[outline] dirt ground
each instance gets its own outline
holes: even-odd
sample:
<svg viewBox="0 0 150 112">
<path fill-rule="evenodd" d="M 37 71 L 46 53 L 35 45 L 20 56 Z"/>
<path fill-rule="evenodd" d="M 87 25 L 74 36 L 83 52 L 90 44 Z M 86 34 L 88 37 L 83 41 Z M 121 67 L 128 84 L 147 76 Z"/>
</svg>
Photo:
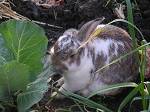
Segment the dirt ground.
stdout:
<svg viewBox="0 0 150 112">
<path fill-rule="evenodd" d="M 110 2 L 106 7 L 107 1 L 108 0 L 66 0 L 63 2 L 65 3 L 61 5 L 56 7 L 44 8 L 36 6 L 34 3 L 28 1 L 24 2 L 16 0 L 13 0 L 14 5 L 13 9 L 20 14 L 21 14 L 33 20 L 37 20 L 38 21 L 43 22 L 62 27 L 63 28 L 57 28 L 49 27 L 44 25 L 43 27 L 44 27 L 48 37 L 51 38 L 58 38 L 62 33 L 65 30 L 69 28 L 80 28 L 82 24 L 83 24 L 88 21 L 98 17 L 104 17 L 106 18 L 104 22 L 105 23 L 111 22 L 110 21 L 118 18 L 116 14 L 114 12 L 114 8 L 116 7 L 116 3 Z M 150 34 L 150 10 L 149 6 L 150 2 L 149 0 L 144 0 L 140 1 L 137 1 L 138 5 L 134 7 L 134 22 L 143 33 L 147 39 Z M 126 11 L 124 11 L 125 15 L 126 17 Z"/>
<path fill-rule="evenodd" d="M 21 0 L 13 0 L 13 10 L 14 10 L 18 13 L 32 20 L 43 22 L 49 24 L 54 25 L 54 27 L 53 27 L 46 25 L 41 25 L 45 30 L 47 36 L 49 40 L 49 45 L 51 46 L 56 40 L 66 29 L 71 28 L 79 28 L 86 22 L 95 18 L 99 17 L 103 17 L 107 18 L 103 21 L 103 23 L 107 23 L 113 20 L 118 18 L 119 17 L 115 14 L 114 9 L 115 8 L 117 4 L 112 2 L 111 2 L 107 5 L 106 5 L 108 0 L 65 0 L 61 5 L 53 7 L 47 8 L 40 7 L 29 1 L 24 2 Z M 134 20 L 135 24 L 142 32 L 147 40 L 150 41 L 150 8 L 149 9 L 150 4 L 150 0 L 137 0 L 138 5 L 134 7 Z M 66 107 L 64 108 L 69 107 L 74 104 L 74 102 L 68 99 L 62 100 L 54 100 L 48 103 L 47 103 L 49 99 L 51 93 L 47 93 L 43 99 L 39 104 L 40 110 L 42 110 L 42 112 L 54 112 L 55 110 L 56 109 Z M 114 110 L 115 110 L 129 90 L 124 90 L 126 91 L 120 94 L 115 97 L 102 98 L 104 103 L 106 103 L 106 105 Z M 126 29 L 127 27 L 128 26 L 121 23 L 116 23 L 116 25 L 120 26 Z M 135 106 L 133 112 L 138 112 L 139 110 L 139 106 Z M 99 100 L 99 97 L 95 97 L 94 100 Z M 125 17 L 126 15 L 126 11 L 124 11 Z M 59 26 L 59 28 L 57 27 L 55 26 Z"/>
</svg>

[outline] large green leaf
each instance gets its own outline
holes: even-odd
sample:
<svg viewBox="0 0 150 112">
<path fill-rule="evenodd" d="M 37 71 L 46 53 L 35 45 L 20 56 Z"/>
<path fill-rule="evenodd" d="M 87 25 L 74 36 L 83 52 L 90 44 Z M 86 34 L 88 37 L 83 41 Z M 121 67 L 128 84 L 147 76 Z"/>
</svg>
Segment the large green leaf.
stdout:
<svg viewBox="0 0 150 112">
<path fill-rule="evenodd" d="M 45 53 L 45 52 L 47 45 L 47 39 L 44 32 L 42 28 L 41 28 L 35 24 L 29 21 L 24 21 L 8 20 L 10 21 L 3 22 L 0 26 L 0 32 L 2 35 L 2 36 L 4 39 L 6 47 L 8 48 L 13 55 L 14 56 L 13 59 L 16 60 L 17 60 L 17 62 L 23 63 L 27 65 L 29 65 L 30 72 L 32 73 L 33 77 L 41 71 L 42 67 L 42 65 L 41 60 Z"/>
<path fill-rule="evenodd" d="M 4 40 L 0 34 L 0 66 L 6 63 L 8 59 L 9 61 L 11 58 L 9 50 L 6 48 Z"/>
<path fill-rule="evenodd" d="M 55 74 L 53 66 L 48 64 L 48 65 L 46 64 L 44 68 L 45 68 L 43 72 L 38 75 L 37 80 L 36 80 L 33 82 L 29 84 L 28 85 L 26 91 L 18 95 L 17 100 L 18 108 L 19 112 L 24 112 L 31 108 L 34 104 L 38 103 L 43 97 L 45 92 L 48 90 L 49 86 L 48 82 L 47 80 L 52 76 Z"/>
<path fill-rule="evenodd" d="M 28 69 L 29 71 L 29 67 L 27 65 L 19 63 L 20 62 L 14 61 L 12 61 L 0 67 L 0 90 L 1 88 L 0 96 L 2 97 L 6 96 L 4 97 L 8 96 L 7 97 L 11 96 L 11 92 L 21 90 L 25 90 L 26 86 L 29 82 L 29 74 L 30 76 Z"/>
<path fill-rule="evenodd" d="M 45 92 L 47 91 L 49 86 L 48 85 L 47 79 L 45 78 L 40 78 L 38 79 L 32 83 L 28 85 L 27 91 L 18 95 L 17 100 L 18 111 L 21 112 L 25 112 L 35 104 L 39 102 L 43 97 Z"/>
<path fill-rule="evenodd" d="M 0 101 L 2 101 L 6 99 L 5 96 L 5 92 L 3 87 L 1 85 L 0 87 Z"/>
<path fill-rule="evenodd" d="M 24 91 L 17 96 L 18 109 L 22 112 L 28 109 L 33 105 L 42 99 L 44 93 L 47 91 L 48 87 L 47 78 L 44 78 L 46 73 L 47 75 L 49 71 L 50 70 L 46 69 L 46 72 L 41 73 L 43 67 L 42 62 L 42 60 L 45 54 L 45 51 L 47 47 L 47 39 L 44 32 L 42 28 L 41 28 L 35 24 L 29 21 L 21 21 L 11 20 L 1 23 L 0 25 L 0 101 L 4 101 L 8 100 L 9 102 L 13 100 L 12 95 L 17 91 L 22 90 L 19 92 Z M 39 73 L 43 74 L 44 76 L 39 77 L 37 80 L 32 83 L 30 83 L 31 79 L 35 79 L 36 75 L 40 74 Z M 27 88 L 26 90 L 27 83 L 28 84 L 29 84 Z"/>
</svg>

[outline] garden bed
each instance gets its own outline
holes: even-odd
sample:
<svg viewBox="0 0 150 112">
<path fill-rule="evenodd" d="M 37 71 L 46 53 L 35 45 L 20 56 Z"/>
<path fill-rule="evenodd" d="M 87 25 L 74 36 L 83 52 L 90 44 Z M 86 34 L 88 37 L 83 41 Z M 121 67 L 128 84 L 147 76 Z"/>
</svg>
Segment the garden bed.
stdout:
<svg viewBox="0 0 150 112">
<path fill-rule="evenodd" d="M 34 3 L 29 1 L 13 0 L 13 2 L 12 9 L 18 13 L 32 20 L 37 21 L 36 23 L 43 27 L 49 40 L 49 46 L 52 46 L 53 44 L 64 31 L 69 28 L 79 28 L 86 22 L 95 18 L 101 17 L 105 17 L 105 19 L 102 23 L 107 23 L 115 19 L 119 18 L 115 11 L 115 9 L 119 3 L 113 2 L 112 1 L 108 3 L 108 0 L 66 0 L 64 1 L 60 4 L 56 6 L 48 7 L 44 7 L 38 6 Z M 136 26 L 141 30 L 144 35 L 145 39 L 150 42 L 150 11 L 149 7 L 150 5 L 150 1 L 148 0 L 138 0 L 133 9 L 134 15 L 134 21 Z M 35 105 L 36 109 L 43 111 L 41 112 L 55 112 L 56 109 L 61 108 L 66 109 L 71 108 L 71 106 L 75 104 L 72 100 L 68 99 L 58 100 L 52 99 L 54 100 L 50 101 L 51 89 L 50 91 L 46 93 L 44 98 L 40 102 L 38 105 L 38 109 Z M 99 96 L 96 96 L 92 99 L 97 102 L 100 102 L 108 107 L 113 110 L 116 111 L 120 103 L 130 90 L 129 91 L 128 89 L 123 91 L 123 92 L 116 96 L 110 97 L 104 97 L 100 98 Z M 133 109 L 132 112 L 139 112 L 140 108 L 139 104 L 135 104 Z M 125 29 L 127 30 L 127 25 L 123 23 L 116 23 L 116 25 L 120 26 Z M 124 13 L 125 17 L 127 17 L 127 13 L 125 8 Z M 78 107 L 72 109 L 77 111 Z M 140 38 L 137 33 L 137 38 L 140 39 Z M 45 23 L 47 24 L 41 24 L 43 23 L 41 22 Z"/>
</svg>

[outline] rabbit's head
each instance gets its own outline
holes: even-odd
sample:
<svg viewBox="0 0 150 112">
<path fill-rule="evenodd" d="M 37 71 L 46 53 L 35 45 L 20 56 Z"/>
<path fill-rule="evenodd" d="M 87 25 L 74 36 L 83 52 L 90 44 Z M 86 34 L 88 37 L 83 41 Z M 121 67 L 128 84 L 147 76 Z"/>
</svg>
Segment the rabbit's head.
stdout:
<svg viewBox="0 0 150 112">
<path fill-rule="evenodd" d="M 78 66 L 80 65 L 80 61 L 84 56 L 84 48 L 77 50 L 86 39 L 95 29 L 100 22 L 101 22 L 100 19 L 96 19 L 91 21 L 90 21 L 83 25 L 79 31 L 75 29 L 72 28 L 65 31 L 62 36 L 59 37 L 59 38 L 54 45 L 50 50 L 51 58 L 52 63 L 58 71 L 62 71 L 60 72 L 66 71 L 70 68 L 72 69 L 70 70 L 77 70 Z M 73 65 L 71 64 L 74 64 L 74 67 L 70 67 Z"/>
<path fill-rule="evenodd" d="M 78 53 L 76 53 L 76 51 L 79 47 L 81 43 L 76 36 L 78 31 L 74 29 L 70 29 L 66 31 L 65 31 L 63 35 L 59 37 L 59 38 L 54 45 L 50 50 L 51 57 L 52 61 L 52 63 L 56 68 L 59 71 L 63 72 L 69 69 L 68 68 L 66 65 L 66 64 L 70 64 L 76 61 L 77 60 L 76 58 L 78 57 Z"/>
</svg>

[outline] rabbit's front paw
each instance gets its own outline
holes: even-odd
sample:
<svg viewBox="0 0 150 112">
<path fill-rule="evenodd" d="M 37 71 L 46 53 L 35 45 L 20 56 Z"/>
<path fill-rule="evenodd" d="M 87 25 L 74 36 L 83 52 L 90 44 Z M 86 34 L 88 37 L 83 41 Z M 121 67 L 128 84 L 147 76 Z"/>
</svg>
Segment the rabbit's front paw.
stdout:
<svg viewBox="0 0 150 112">
<path fill-rule="evenodd" d="M 52 97 L 54 97 L 56 99 L 62 99 L 66 97 L 60 93 L 56 92 L 53 92 L 51 96 Z"/>
<path fill-rule="evenodd" d="M 65 84 L 64 84 L 59 88 L 58 92 L 53 92 L 51 96 L 51 97 L 55 97 L 57 99 L 61 99 L 65 98 L 64 93 L 66 93 L 66 91 L 71 91 L 67 88 L 69 87 Z"/>
<path fill-rule="evenodd" d="M 56 87 L 60 87 L 60 89 L 58 90 L 59 92 L 54 92 L 52 93 L 51 97 L 57 98 L 56 99 L 63 99 L 64 98 L 64 95 L 61 94 L 62 90 L 61 88 L 63 88 L 63 87 L 61 87 L 64 84 L 64 78 L 62 77 L 56 81 Z M 59 93 L 60 92 L 60 93 Z"/>
</svg>

